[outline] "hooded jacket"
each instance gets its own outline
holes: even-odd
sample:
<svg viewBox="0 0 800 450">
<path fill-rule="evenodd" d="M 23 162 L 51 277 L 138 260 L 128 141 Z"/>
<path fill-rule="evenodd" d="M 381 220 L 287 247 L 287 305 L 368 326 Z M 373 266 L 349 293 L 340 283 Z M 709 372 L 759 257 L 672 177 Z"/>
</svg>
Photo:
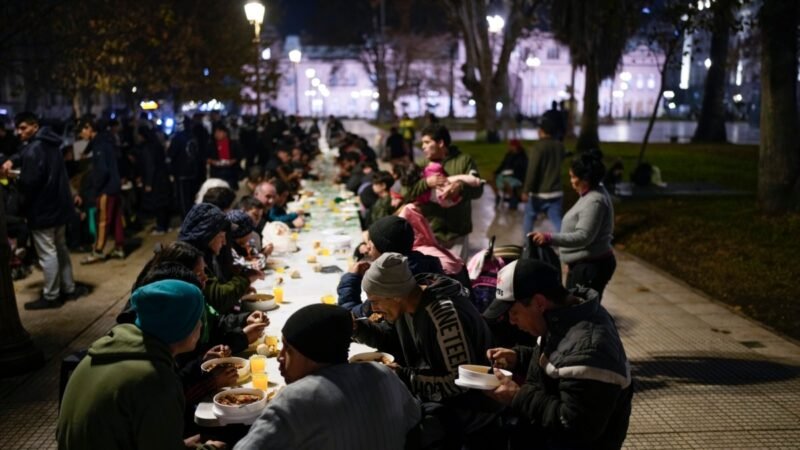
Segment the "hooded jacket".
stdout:
<svg viewBox="0 0 800 450">
<path fill-rule="evenodd" d="M 96 198 L 102 195 L 118 195 L 121 191 L 121 184 L 117 161 L 116 149 L 113 138 L 108 132 L 99 132 L 90 142 L 87 151 L 91 153 L 92 163 L 90 175 L 91 183 L 91 191 Z"/>
<path fill-rule="evenodd" d="M 464 185 L 462 192 L 462 201 L 452 207 L 444 208 L 432 201 L 420 206 L 424 215 L 429 221 L 432 229 L 437 238 L 442 242 L 449 242 L 456 238 L 467 235 L 472 232 L 471 201 L 480 198 L 483 192 L 483 185 L 473 187 Z M 450 146 L 447 156 L 440 162 L 448 176 L 476 173 L 478 168 L 471 156 L 464 154 L 455 146 Z M 406 189 L 405 197 L 408 201 L 412 201 L 424 193 L 430 190 L 424 178 Z M 424 167 L 430 162 L 425 160 L 419 164 Z"/>
<path fill-rule="evenodd" d="M 60 150 L 61 139 L 47 127 L 41 127 L 23 149 L 12 157 L 15 166 L 19 167 L 21 172 L 18 182 L 24 197 L 24 210 L 29 226 L 33 230 L 65 225 L 74 213 L 73 202 L 63 156 Z"/>
<path fill-rule="evenodd" d="M 470 301 L 467 289 L 453 279 L 438 274 L 420 274 L 415 276 L 417 284 L 425 287 L 419 305 L 413 313 L 405 313 L 393 323 L 393 327 L 386 327 L 366 321 L 358 321 L 354 336 L 356 341 L 378 348 L 395 348 L 401 351 L 405 366 L 398 369 L 397 373 L 415 395 L 425 401 L 446 402 L 451 399 L 471 393 L 457 386 L 454 382 L 458 375 L 458 366 L 462 364 L 488 364 L 485 351 L 492 346 L 492 336 L 486 323 Z"/>
<path fill-rule="evenodd" d="M 614 322 L 608 312 L 600 305 L 597 291 L 581 288 L 570 292 L 583 300 L 579 304 L 546 312 L 544 316 L 548 327 L 546 335 L 540 338 L 538 347 L 515 347 L 518 358 L 517 367 L 528 367 L 526 380 L 511 403 L 511 408 L 544 431 L 542 439 L 555 448 L 620 449 L 628 429 L 633 391 L 629 364 Z"/>
<path fill-rule="evenodd" d="M 90 347 L 87 356 L 78 364 L 67 385 L 62 402 L 57 427 L 58 444 L 60 450 L 85 449 L 184 449 L 183 436 L 183 420 L 184 398 L 180 382 L 174 370 L 174 360 L 168 346 L 154 337 L 146 335 L 135 325 L 123 324 L 115 327 L 105 336 L 94 342 Z"/>
</svg>

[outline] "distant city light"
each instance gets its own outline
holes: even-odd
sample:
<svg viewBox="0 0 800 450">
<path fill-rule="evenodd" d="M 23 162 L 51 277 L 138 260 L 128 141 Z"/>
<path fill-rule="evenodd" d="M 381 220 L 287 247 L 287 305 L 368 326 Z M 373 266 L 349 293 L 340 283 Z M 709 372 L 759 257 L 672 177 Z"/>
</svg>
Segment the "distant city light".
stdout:
<svg viewBox="0 0 800 450">
<path fill-rule="evenodd" d="M 351 96 L 354 100 L 355 99 L 359 98 L 359 94 L 360 95 L 358 91 L 353 91 L 351 92 Z"/>
<path fill-rule="evenodd" d="M 684 90 L 688 89 L 689 85 L 691 66 L 692 44 L 693 44 L 692 35 L 687 33 L 684 39 L 682 53 L 683 54 L 681 63 L 680 80 L 679 87 Z"/>
<path fill-rule="evenodd" d="M 315 77 L 311 80 L 311 84 L 313 87 L 317 87 L 320 85 L 321 81 L 320 79 Z"/>
<path fill-rule="evenodd" d="M 379 105 L 377 101 L 372 101 L 370 104 L 370 109 L 373 111 L 377 111 L 379 106 Z"/>
<path fill-rule="evenodd" d="M 476 105 L 476 101 L 472 98 L 468 100 L 468 105 L 470 106 L 474 106 Z"/>
<path fill-rule="evenodd" d="M 148 111 L 158 109 L 158 103 L 152 100 L 148 100 L 150 101 L 144 101 L 140 102 L 140 106 L 142 110 Z"/>
<path fill-rule="evenodd" d="M 136 93 L 138 89 L 136 86 L 134 86 L 131 88 L 131 92 L 133 93 Z"/>
<path fill-rule="evenodd" d="M 743 64 L 741 58 L 737 63 L 736 71 L 735 76 L 735 84 L 736 86 L 740 86 L 742 85 L 743 77 Z"/>
<path fill-rule="evenodd" d="M 270 48 L 266 48 L 262 50 L 261 56 L 263 60 L 270 60 L 271 58 L 271 50 Z"/>
<path fill-rule="evenodd" d="M 734 102 L 738 103 L 743 101 L 743 97 L 742 95 L 737 93 L 733 97 Z"/>
<path fill-rule="evenodd" d="M 116 118 L 116 113 L 114 112 L 113 111 L 110 115 L 110 117 L 112 120 Z"/>
<path fill-rule="evenodd" d="M 678 106 L 673 102 L 669 102 L 671 103 L 667 103 L 669 104 L 667 105 L 669 109 L 674 109 Z"/>
<path fill-rule="evenodd" d="M 156 125 L 161 126 L 163 123 L 162 118 L 161 120 L 160 118 L 156 120 Z"/>
<path fill-rule="evenodd" d="M 614 90 L 612 93 L 613 98 L 623 98 L 625 94 L 624 95 L 624 91 L 618 90 Z"/>
<path fill-rule="evenodd" d="M 650 14 L 651 12 L 650 8 L 646 7 L 643 7 L 642 9 L 642 13 L 645 14 Z"/>
<path fill-rule="evenodd" d="M 376 91 L 372 93 L 372 98 L 375 99 L 379 99 L 380 95 L 377 91 Z"/>
<path fill-rule="evenodd" d="M 204 68 L 203 71 L 203 75 L 206 77 L 208 77 L 210 73 L 210 72 L 209 68 Z"/>
<path fill-rule="evenodd" d="M 165 121 L 165 126 L 168 128 L 172 128 L 174 125 L 174 119 L 170 118 L 167 118 Z"/>
<path fill-rule="evenodd" d="M 305 70 L 305 74 L 307 78 L 312 79 L 316 76 L 316 70 L 312 68 L 309 68 Z"/>
<path fill-rule="evenodd" d="M 503 108 L 503 103 L 501 102 L 496 102 L 495 107 L 495 108 L 497 112 L 501 112 Z"/>
<path fill-rule="evenodd" d="M 664 98 L 669 100 L 675 97 L 675 92 L 671 90 L 665 90 L 663 94 Z"/>
<path fill-rule="evenodd" d="M 373 92 L 371 89 L 362 89 L 360 92 L 360 96 L 365 97 L 371 97 Z"/>
<path fill-rule="evenodd" d="M 619 77 L 621 80 L 626 82 L 631 80 L 632 78 L 632 74 L 629 72 L 626 71 L 621 73 Z"/>
<path fill-rule="evenodd" d="M 539 67 L 541 64 L 541 60 L 537 57 L 532 56 L 528 56 L 528 57 L 525 62 L 527 66 L 532 68 L 535 67 Z"/>
<path fill-rule="evenodd" d="M 701 11 L 704 9 L 705 5 L 703 0 L 698 0 L 697 7 L 698 10 Z"/>
<path fill-rule="evenodd" d="M 505 20 L 501 16 L 497 15 L 487 16 L 486 19 L 488 23 L 488 29 L 489 33 L 497 34 L 502 32 L 505 25 Z"/>
<path fill-rule="evenodd" d="M 627 83 L 623 81 L 623 82 L 620 83 L 620 89 L 624 91 L 625 90 L 629 89 L 629 87 L 628 83 Z"/>
<path fill-rule="evenodd" d="M 710 58 L 706 58 L 703 64 L 707 69 L 711 67 L 712 63 L 711 59 Z"/>
<path fill-rule="evenodd" d="M 295 49 L 290 51 L 288 55 L 291 62 L 294 63 L 299 63 L 302 57 L 302 53 L 299 49 Z"/>
</svg>

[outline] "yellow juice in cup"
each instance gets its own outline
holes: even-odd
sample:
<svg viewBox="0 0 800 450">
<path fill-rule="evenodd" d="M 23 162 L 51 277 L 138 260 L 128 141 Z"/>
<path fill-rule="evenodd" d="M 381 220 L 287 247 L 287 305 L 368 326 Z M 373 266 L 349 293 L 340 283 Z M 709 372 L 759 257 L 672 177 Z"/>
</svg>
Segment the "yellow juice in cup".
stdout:
<svg viewBox="0 0 800 450">
<path fill-rule="evenodd" d="M 253 388 L 262 390 L 266 391 L 268 387 L 268 375 L 265 373 L 252 373 L 252 380 Z"/>
<path fill-rule="evenodd" d="M 324 295 L 321 299 L 322 303 L 326 304 L 333 305 L 337 304 L 336 298 L 332 295 L 330 294 L 326 294 L 328 295 Z"/>
<path fill-rule="evenodd" d="M 324 202 L 324 199 L 321 197 L 317 197 L 316 200 L 317 205 L 319 206 L 323 206 Z"/>
<path fill-rule="evenodd" d="M 285 268 L 282 266 L 280 266 L 275 269 L 276 273 L 282 274 L 285 273 Z"/>
<path fill-rule="evenodd" d="M 294 241 L 297 241 L 299 238 L 299 233 L 295 232 L 294 231 L 291 235 L 291 239 Z"/>
<path fill-rule="evenodd" d="M 274 299 L 277 304 L 281 304 L 283 301 L 284 292 L 284 288 L 281 286 L 277 286 L 273 287 L 273 293 Z"/>
<path fill-rule="evenodd" d="M 330 256 L 331 254 L 330 249 L 326 248 L 322 248 L 321 251 L 321 256 Z"/>
<path fill-rule="evenodd" d="M 264 373 L 266 369 L 266 357 L 262 355 L 256 354 L 249 357 L 250 365 L 250 369 L 252 374 L 260 373 Z"/>
</svg>

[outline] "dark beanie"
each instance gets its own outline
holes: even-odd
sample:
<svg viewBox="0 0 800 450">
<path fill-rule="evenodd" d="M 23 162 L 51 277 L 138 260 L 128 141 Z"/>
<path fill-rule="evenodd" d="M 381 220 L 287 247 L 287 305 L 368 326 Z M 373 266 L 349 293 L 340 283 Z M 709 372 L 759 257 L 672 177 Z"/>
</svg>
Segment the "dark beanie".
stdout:
<svg viewBox="0 0 800 450">
<path fill-rule="evenodd" d="M 223 212 L 217 207 L 208 203 L 201 203 L 193 206 L 189 211 L 183 221 L 180 232 L 178 236 L 178 240 L 190 243 L 196 247 L 202 249 L 221 231 L 226 231 L 230 229 L 230 223 Z"/>
<path fill-rule="evenodd" d="M 414 232 L 412 227 L 406 219 L 396 216 L 388 216 L 380 219 L 375 222 L 370 226 L 368 231 L 370 239 L 377 250 L 381 253 L 392 252 L 407 255 L 411 252 L 414 240 Z"/>
<path fill-rule="evenodd" d="M 350 312 L 345 309 L 335 305 L 319 304 L 313 304 L 300 309 L 289 317 L 282 330 L 284 340 L 306 357 L 316 362 L 333 364 L 342 363 L 347 361 L 353 326 Z"/>
<path fill-rule="evenodd" d="M 249 234 L 254 231 L 255 227 L 251 218 L 251 217 L 241 210 L 232 210 L 226 213 L 226 217 L 231 224 L 231 229 L 230 236 L 234 239 L 238 239 L 248 235 Z"/>
</svg>

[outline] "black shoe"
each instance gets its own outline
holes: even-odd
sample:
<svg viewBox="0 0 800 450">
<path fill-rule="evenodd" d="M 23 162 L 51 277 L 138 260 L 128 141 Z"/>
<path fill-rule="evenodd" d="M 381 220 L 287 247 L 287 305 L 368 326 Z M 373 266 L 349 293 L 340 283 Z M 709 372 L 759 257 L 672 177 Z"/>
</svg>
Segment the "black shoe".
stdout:
<svg viewBox="0 0 800 450">
<path fill-rule="evenodd" d="M 27 310 L 35 310 L 48 309 L 59 308 L 64 304 L 59 300 L 46 300 L 43 296 L 38 299 L 24 304 L 24 308 Z"/>
<path fill-rule="evenodd" d="M 61 299 L 63 302 L 76 300 L 81 297 L 88 295 L 90 291 L 89 287 L 80 284 L 76 284 L 75 290 L 71 293 L 66 293 L 61 295 Z"/>
</svg>

